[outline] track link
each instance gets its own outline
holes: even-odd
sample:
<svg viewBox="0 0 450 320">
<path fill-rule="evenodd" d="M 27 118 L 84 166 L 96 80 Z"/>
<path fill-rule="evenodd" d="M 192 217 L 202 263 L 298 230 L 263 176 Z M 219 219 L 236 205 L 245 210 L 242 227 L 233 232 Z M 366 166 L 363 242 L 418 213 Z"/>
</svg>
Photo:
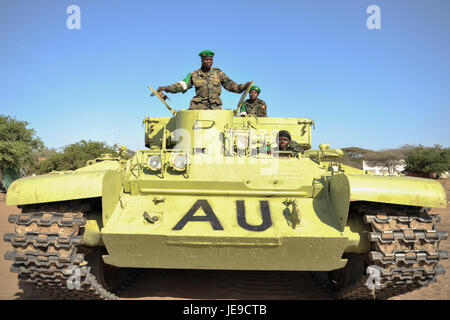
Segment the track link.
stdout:
<svg viewBox="0 0 450 320">
<path fill-rule="evenodd" d="M 4 240 L 11 243 L 14 251 L 8 251 L 5 255 L 5 259 L 14 261 L 10 271 L 17 273 L 20 284 L 30 287 L 56 299 L 118 299 L 115 294 L 105 289 L 91 272 L 91 267 L 85 259 L 85 254 L 81 252 L 83 226 L 86 222 L 85 212 L 89 211 L 93 204 L 76 201 L 68 201 L 52 204 L 24 206 L 20 215 L 10 215 L 8 219 L 10 223 L 15 224 L 15 233 L 5 234 Z M 133 273 L 129 280 L 137 274 Z M 123 290 L 123 286 L 119 289 Z"/>
<path fill-rule="evenodd" d="M 317 281 L 326 285 L 328 290 L 338 299 L 385 299 L 402 294 L 427 286 L 431 283 L 436 282 L 436 277 L 445 273 L 444 268 L 438 264 L 440 260 L 448 258 L 448 252 L 439 248 L 440 240 L 447 240 L 447 232 L 435 230 L 435 226 L 440 220 L 440 216 L 431 214 L 424 208 L 390 205 L 364 203 L 353 206 L 351 213 L 363 217 L 363 221 L 368 225 L 369 230 L 368 235 L 371 245 L 371 249 L 364 258 L 367 269 L 363 271 L 360 279 L 344 287 L 335 286 L 331 283 L 327 273 L 322 272 L 313 274 Z M 376 272 L 375 276 L 369 272 Z"/>
</svg>

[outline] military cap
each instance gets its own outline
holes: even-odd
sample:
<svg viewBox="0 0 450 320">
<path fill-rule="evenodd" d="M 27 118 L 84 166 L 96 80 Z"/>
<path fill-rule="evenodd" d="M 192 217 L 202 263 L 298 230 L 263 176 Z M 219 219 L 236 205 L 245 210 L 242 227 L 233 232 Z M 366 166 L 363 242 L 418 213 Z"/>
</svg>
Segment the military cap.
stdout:
<svg viewBox="0 0 450 320">
<path fill-rule="evenodd" d="M 214 52 L 213 52 L 209 50 L 205 50 L 201 52 L 200 51 L 199 56 L 202 58 L 212 56 L 210 57 L 214 56 Z"/>
<path fill-rule="evenodd" d="M 254 90 L 258 92 L 258 95 L 260 93 L 261 89 L 257 86 L 252 86 L 249 91 L 250 91 Z"/>
<path fill-rule="evenodd" d="M 290 141 L 291 139 L 291 137 L 289 132 L 285 130 L 281 130 L 281 132 L 280 130 L 278 134 L 278 138 L 281 137 L 285 137 L 289 139 Z"/>
</svg>

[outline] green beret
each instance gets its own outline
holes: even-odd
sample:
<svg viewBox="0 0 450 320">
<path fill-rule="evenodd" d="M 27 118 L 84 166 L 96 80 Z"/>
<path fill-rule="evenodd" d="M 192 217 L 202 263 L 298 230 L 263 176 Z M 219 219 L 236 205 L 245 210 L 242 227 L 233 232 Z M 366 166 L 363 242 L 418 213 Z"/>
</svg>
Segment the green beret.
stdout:
<svg viewBox="0 0 450 320">
<path fill-rule="evenodd" d="M 250 91 L 254 90 L 258 92 L 258 95 L 260 93 L 261 89 L 257 86 L 252 86 L 249 91 Z"/>
<path fill-rule="evenodd" d="M 201 52 L 200 51 L 199 56 L 202 58 L 212 56 L 210 57 L 214 56 L 214 52 L 213 52 L 209 50 L 205 50 Z"/>
</svg>

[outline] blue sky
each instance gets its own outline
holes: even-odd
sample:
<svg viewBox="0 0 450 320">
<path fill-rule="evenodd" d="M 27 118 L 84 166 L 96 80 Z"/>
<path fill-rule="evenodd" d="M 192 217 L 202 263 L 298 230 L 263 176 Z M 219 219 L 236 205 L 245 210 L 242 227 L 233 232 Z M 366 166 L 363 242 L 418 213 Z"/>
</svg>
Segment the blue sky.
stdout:
<svg viewBox="0 0 450 320">
<path fill-rule="evenodd" d="M 307 117 L 316 121 L 316 129 L 313 133 L 313 149 L 323 142 L 329 142 L 333 148 L 357 146 L 376 150 L 397 147 L 405 144 L 450 145 L 450 1 L 385 0 L 234 1 L 70 0 L 0 0 L 0 113 L 28 121 L 48 147 L 59 147 L 85 139 L 124 144 L 133 150 L 144 148 L 144 133 L 141 124 L 145 116 L 169 116 L 167 109 L 155 97 L 150 98 L 147 86 L 169 85 L 182 79 L 201 64 L 197 53 L 207 48 L 215 52 L 214 63 L 239 84 L 253 79 L 262 89 L 260 97 L 267 102 L 269 117 Z M 78 5 L 81 11 L 81 30 L 68 30 L 66 22 L 70 15 L 65 10 L 71 5 Z M 381 12 L 381 30 L 368 30 L 366 20 L 372 15 L 365 12 L 370 5 L 378 5 Z M 177 109 L 187 108 L 194 93 L 193 89 L 184 94 L 170 95 L 172 106 Z M 224 108 L 235 108 L 240 95 L 223 90 L 222 97 Z"/>
</svg>

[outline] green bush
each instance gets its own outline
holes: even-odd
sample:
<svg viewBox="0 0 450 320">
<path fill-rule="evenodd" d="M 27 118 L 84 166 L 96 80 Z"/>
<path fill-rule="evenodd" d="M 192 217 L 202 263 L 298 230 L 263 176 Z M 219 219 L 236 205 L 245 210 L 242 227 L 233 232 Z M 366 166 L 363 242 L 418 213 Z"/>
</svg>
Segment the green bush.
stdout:
<svg viewBox="0 0 450 320">
<path fill-rule="evenodd" d="M 409 172 L 420 173 L 426 173 L 424 174 L 434 173 L 439 174 L 446 171 L 450 170 L 450 148 L 444 148 L 440 145 L 435 145 L 432 147 L 425 147 L 420 145 L 417 147 L 412 149 L 407 152 L 406 165 L 405 170 Z"/>
<path fill-rule="evenodd" d="M 34 153 L 43 149 L 44 145 L 40 138 L 36 136 L 35 130 L 26 127 L 30 124 L 25 121 L 20 121 L 8 116 L 0 115 L 0 169 L 13 168 L 23 168 L 28 172 L 37 160 Z"/>
<path fill-rule="evenodd" d="M 108 153 L 113 155 L 117 155 L 116 151 L 117 147 L 116 145 L 112 146 L 108 146 L 105 142 L 89 141 L 82 140 L 82 141 L 65 146 L 62 152 L 57 152 L 50 155 L 47 159 L 40 162 L 37 169 L 37 173 L 40 174 L 48 173 L 54 171 L 74 170 L 86 165 L 87 160 L 94 159 L 104 154 Z"/>
</svg>

